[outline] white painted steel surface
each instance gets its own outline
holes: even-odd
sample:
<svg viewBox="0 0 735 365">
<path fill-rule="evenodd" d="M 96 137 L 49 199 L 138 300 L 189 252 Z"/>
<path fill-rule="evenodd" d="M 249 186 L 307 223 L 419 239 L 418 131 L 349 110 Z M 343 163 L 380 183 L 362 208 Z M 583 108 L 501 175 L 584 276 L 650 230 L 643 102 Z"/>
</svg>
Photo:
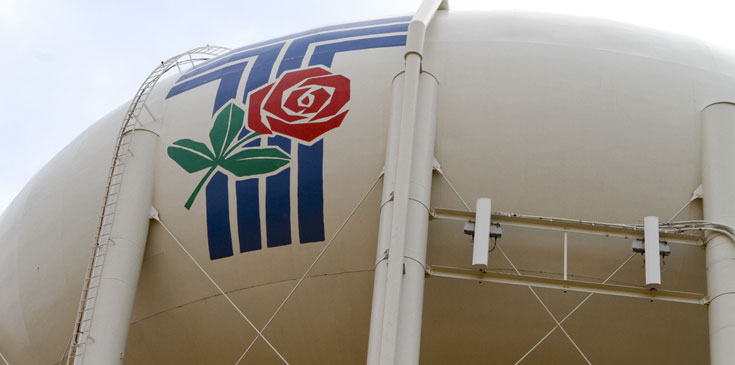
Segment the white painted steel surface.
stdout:
<svg viewBox="0 0 735 365">
<path fill-rule="evenodd" d="M 486 13 L 438 11 L 426 33 L 422 67 L 439 81 L 435 157 L 465 203 L 490 196 L 495 210 L 590 221 L 639 224 L 646 214 L 669 218 L 683 206 L 700 183 L 704 182 L 705 218 L 713 221 L 730 213 L 711 212 L 722 200 L 706 200 L 711 189 L 731 190 L 732 184 L 709 178 L 701 161 L 713 153 L 701 148 L 710 108 L 701 113 L 711 103 L 735 100 L 735 65 L 732 55 L 690 38 L 597 19 L 511 12 Z M 11 364 L 51 364 L 59 360 L 68 343 L 89 251 L 94 238 L 115 136 L 125 110 L 121 108 L 103 118 L 53 159 L 28 184 L 0 218 L 0 351 Z M 146 103 L 162 125 L 154 165 L 153 202 L 167 226 L 256 326 L 261 328 L 324 246 L 326 242 L 294 243 L 240 253 L 235 241 L 233 256 L 210 261 L 207 243 L 206 195 L 200 195 L 188 211 L 182 206 L 200 178 L 187 173 L 166 155 L 166 148 L 179 139 L 207 140 L 211 125 L 217 81 L 166 99 L 177 78 L 160 81 Z M 285 358 L 298 364 L 363 363 L 368 355 L 372 284 L 385 261 L 375 266 L 387 246 L 376 249 L 379 222 L 394 208 L 387 197 L 372 193 L 264 333 Z M 124 358 L 127 364 L 177 364 L 234 363 L 255 335 L 160 226 L 153 224 L 148 235 Z M 492 282 L 433 277 L 425 280 L 420 360 L 427 364 L 466 363 L 515 363 L 556 325 L 549 312 L 561 322 L 588 294 L 540 287 L 537 292 L 549 311 L 524 287 Z M 385 153 L 391 116 L 391 97 L 392 79 L 404 69 L 404 46 L 337 53 L 329 69 L 350 79 L 349 113 L 341 126 L 324 136 L 324 225 L 326 239 L 331 239 L 386 164 L 386 185 L 391 179 Z M 642 363 L 696 364 L 709 362 L 708 310 L 702 306 L 595 294 L 562 323 L 566 331 L 593 364 Z M 710 283 L 705 280 L 705 251 L 693 241 L 673 243 L 662 270 L 662 290 L 710 294 L 730 292 L 730 275 L 712 275 L 716 270 L 731 270 L 715 251 L 733 248 L 717 237 L 707 245 Z M 522 275 L 563 279 L 563 249 L 561 233 L 504 224 L 500 245 Z M 631 255 L 629 238 L 588 235 L 569 230 L 568 281 L 601 283 Z M 428 223 L 426 265 L 469 268 L 472 248 L 459 220 L 435 219 Z M 585 360 L 562 332 L 556 329 L 522 363 L 579 363 Z M 713 363 L 733 349 L 717 345 L 731 340 L 732 294 L 715 297 L 709 308 L 713 343 Z M 645 287 L 643 256 L 636 255 L 613 276 L 607 284 Z M 466 209 L 441 175 L 432 180 L 431 208 Z M 240 363 L 278 364 L 278 357 L 260 340 Z M 514 271 L 497 249 L 489 255 L 488 270 L 509 274 Z M 696 200 L 681 212 L 677 220 L 702 219 L 702 204 Z M 230 207 L 234 218 L 237 212 L 233 194 Z"/>
<path fill-rule="evenodd" d="M 723 102 L 710 105 L 703 109 L 701 114 L 702 142 L 702 154 L 703 215 L 705 220 L 735 226 L 735 166 L 733 162 L 735 155 L 735 103 Z M 735 364 L 735 288 L 735 243 L 726 237 L 718 234 L 710 234 L 706 249 L 707 292 L 711 300 L 709 307 L 709 336 L 711 365 Z"/>
</svg>

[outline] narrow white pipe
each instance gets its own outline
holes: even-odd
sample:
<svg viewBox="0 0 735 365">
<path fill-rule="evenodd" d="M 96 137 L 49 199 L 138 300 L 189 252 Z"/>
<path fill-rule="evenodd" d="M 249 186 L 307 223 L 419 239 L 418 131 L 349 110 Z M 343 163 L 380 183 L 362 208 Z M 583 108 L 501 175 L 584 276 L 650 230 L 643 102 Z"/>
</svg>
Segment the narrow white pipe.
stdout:
<svg viewBox="0 0 735 365">
<path fill-rule="evenodd" d="M 138 129 L 133 133 L 124 175 L 118 197 L 114 223 L 111 228 L 110 241 L 107 251 L 89 332 L 90 339 L 87 343 L 84 355 L 83 364 L 122 364 L 134 301 L 148 233 L 150 210 L 152 205 L 154 166 L 158 136 L 147 130 Z"/>
<path fill-rule="evenodd" d="M 383 187 L 381 203 L 381 210 L 376 257 L 371 316 L 367 362 L 368 365 L 378 364 L 380 356 L 380 336 L 382 332 L 382 323 L 388 264 L 386 259 L 390 243 L 391 223 L 393 215 L 393 189 L 395 185 L 398 139 L 400 131 L 402 91 L 403 87 L 403 74 L 399 74 L 393 81 L 391 112 L 389 122 L 383 180 Z"/>
<path fill-rule="evenodd" d="M 717 103 L 708 106 L 702 112 L 702 130 L 701 137 L 703 200 L 703 220 L 735 226 L 735 163 L 735 103 Z M 711 299 L 708 309 L 709 322 L 710 363 L 716 365 L 735 364 L 735 300 L 735 242 L 722 235 L 710 233 L 706 249 L 706 262 L 708 295 Z"/>
<path fill-rule="evenodd" d="M 410 181 L 406 238 L 404 256 L 405 273 L 403 279 L 399 311 L 395 364 L 410 365 L 419 363 L 425 276 L 430 199 L 431 194 L 436 128 L 436 98 L 438 83 L 436 79 L 427 73 L 422 73 L 420 77 L 416 121 L 416 130 L 413 147 L 413 160 Z"/>
<path fill-rule="evenodd" d="M 567 280 L 567 251 L 568 253 L 567 246 L 567 238 L 568 232 L 566 231 L 564 231 L 564 280 Z"/>
</svg>

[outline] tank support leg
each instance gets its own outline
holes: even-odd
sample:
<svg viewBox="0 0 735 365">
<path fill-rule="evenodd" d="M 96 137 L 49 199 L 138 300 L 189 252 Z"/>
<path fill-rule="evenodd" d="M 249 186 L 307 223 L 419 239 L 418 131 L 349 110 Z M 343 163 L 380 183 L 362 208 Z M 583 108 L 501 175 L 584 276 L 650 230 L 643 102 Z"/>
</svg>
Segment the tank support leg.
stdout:
<svg viewBox="0 0 735 365">
<path fill-rule="evenodd" d="M 703 200 L 703 220 L 735 226 L 735 153 L 735 103 L 715 103 L 702 110 L 702 131 L 701 136 Z M 735 289 L 735 243 L 723 235 L 711 234 L 706 245 L 706 266 L 708 295 L 711 299 L 708 310 L 709 321 L 710 362 L 715 365 L 735 363 Z"/>
<path fill-rule="evenodd" d="M 124 353 L 148 232 L 150 213 L 152 205 L 154 166 L 158 136 L 152 132 L 142 129 L 138 129 L 133 132 L 129 155 L 120 189 L 114 223 L 111 228 L 110 239 L 102 272 L 94 312 L 89 331 L 89 340 L 84 356 L 84 364 L 121 364 Z"/>
</svg>

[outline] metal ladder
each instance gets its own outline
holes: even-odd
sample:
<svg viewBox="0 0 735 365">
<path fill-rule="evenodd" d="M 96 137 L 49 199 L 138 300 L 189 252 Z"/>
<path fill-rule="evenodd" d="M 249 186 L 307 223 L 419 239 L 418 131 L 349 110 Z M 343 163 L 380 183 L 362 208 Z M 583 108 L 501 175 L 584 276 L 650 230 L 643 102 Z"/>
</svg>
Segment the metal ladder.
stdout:
<svg viewBox="0 0 735 365">
<path fill-rule="evenodd" d="M 109 243 L 112 239 L 111 234 L 119 194 L 133 133 L 141 124 L 139 117 L 144 109 L 154 121 L 156 119 L 146 105 L 146 101 L 156 84 L 162 76 L 174 67 L 183 73 L 181 66 L 190 65 L 195 68 L 197 62 L 209 60 L 231 50 L 227 48 L 207 45 L 193 49 L 162 62 L 146 79 L 136 93 L 125 115 L 119 131 L 108 176 L 105 195 L 93 248 L 88 263 L 86 274 L 83 283 L 80 301 L 73 332 L 68 351 L 67 364 L 79 364 L 83 363 L 86 347 L 90 338 L 89 331 L 93 318 L 95 306 Z"/>
</svg>

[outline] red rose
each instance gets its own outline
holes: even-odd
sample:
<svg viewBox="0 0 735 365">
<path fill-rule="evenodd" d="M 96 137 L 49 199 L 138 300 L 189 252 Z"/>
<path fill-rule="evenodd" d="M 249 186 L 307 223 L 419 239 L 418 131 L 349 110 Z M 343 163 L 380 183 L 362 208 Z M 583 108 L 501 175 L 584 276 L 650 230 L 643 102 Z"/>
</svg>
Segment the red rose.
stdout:
<svg viewBox="0 0 735 365">
<path fill-rule="evenodd" d="M 341 111 L 350 98 L 350 81 L 345 76 L 333 74 L 321 66 L 313 67 L 285 72 L 278 80 L 262 87 L 250 94 L 248 100 L 248 128 L 261 134 L 269 135 L 274 133 L 306 142 L 311 142 L 330 130 L 339 127 L 347 114 L 348 110 Z"/>
</svg>

